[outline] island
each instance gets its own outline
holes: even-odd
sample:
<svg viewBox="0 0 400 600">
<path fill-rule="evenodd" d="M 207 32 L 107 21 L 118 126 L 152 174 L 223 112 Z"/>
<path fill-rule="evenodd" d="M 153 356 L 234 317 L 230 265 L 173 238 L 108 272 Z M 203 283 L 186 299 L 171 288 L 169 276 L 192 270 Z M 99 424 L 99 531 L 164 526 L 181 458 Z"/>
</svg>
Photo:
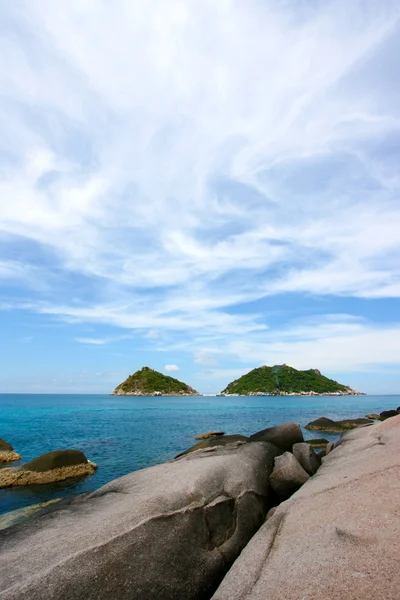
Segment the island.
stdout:
<svg viewBox="0 0 400 600">
<path fill-rule="evenodd" d="M 306 395 L 330 395 L 334 396 L 351 395 L 364 395 L 364 392 L 359 392 L 345 385 L 339 383 L 322 375 L 318 369 L 298 370 L 290 366 L 283 364 L 284 365 L 266 366 L 262 366 L 253 370 L 228 384 L 226 388 L 219 395 L 271 395 L 275 396 Z"/>
<path fill-rule="evenodd" d="M 184 383 L 170 376 L 165 375 L 146 366 L 128 377 L 125 381 L 118 385 L 110 395 L 125 396 L 196 396 L 200 395 L 196 390 Z"/>
</svg>

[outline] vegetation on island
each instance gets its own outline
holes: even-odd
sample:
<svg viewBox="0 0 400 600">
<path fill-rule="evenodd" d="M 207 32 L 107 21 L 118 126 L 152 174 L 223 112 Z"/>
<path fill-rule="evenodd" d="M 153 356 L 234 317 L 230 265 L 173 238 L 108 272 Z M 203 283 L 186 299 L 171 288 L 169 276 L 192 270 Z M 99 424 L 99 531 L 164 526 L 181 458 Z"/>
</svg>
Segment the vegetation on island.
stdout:
<svg viewBox="0 0 400 600">
<path fill-rule="evenodd" d="M 116 387 L 112 395 L 135 395 L 142 396 L 165 395 L 198 395 L 198 392 L 186 384 L 170 376 L 165 375 L 146 366 L 129 376 L 126 380 Z"/>
<path fill-rule="evenodd" d="M 286 365 L 276 365 L 271 367 L 267 366 L 256 368 L 229 384 L 222 392 L 224 394 L 235 394 L 244 395 L 263 394 L 278 395 L 307 393 L 308 394 L 328 394 L 332 393 L 351 394 L 358 393 L 348 387 L 322 375 L 318 369 L 311 369 L 302 371 Z"/>
</svg>

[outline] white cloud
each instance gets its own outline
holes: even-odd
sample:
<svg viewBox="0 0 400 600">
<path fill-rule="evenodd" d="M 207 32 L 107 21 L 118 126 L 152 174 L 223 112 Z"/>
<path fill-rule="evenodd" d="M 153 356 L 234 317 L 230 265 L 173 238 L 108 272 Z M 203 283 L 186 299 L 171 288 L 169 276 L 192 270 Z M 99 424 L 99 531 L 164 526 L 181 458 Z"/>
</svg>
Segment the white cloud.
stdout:
<svg viewBox="0 0 400 600">
<path fill-rule="evenodd" d="M 76 338 L 75 341 L 76 341 L 83 344 L 96 345 L 103 345 L 107 343 L 107 341 L 106 339 L 96 338 Z"/>
<path fill-rule="evenodd" d="M 5 4 L 2 9 L 16 25 L 0 43 L 5 58 L 0 67 L 1 102 L 0 233 L 19 247 L 29 243 L 24 261 L 7 251 L 0 261 L 0 279 L 40 293 L 8 304 L 74 322 L 107 324 L 140 332 L 147 342 L 168 348 L 167 332 L 194 355 L 194 363 L 211 366 L 222 350 L 259 362 L 269 353 L 300 365 L 314 356 L 327 365 L 371 364 L 357 344 L 388 343 L 393 352 L 381 353 L 387 358 L 396 354 L 397 325 L 381 327 L 363 325 L 363 332 L 344 322 L 341 336 L 309 340 L 303 327 L 301 340 L 268 329 L 269 316 L 261 312 L 235 314 L 235 306 L 267 296 L 291 292 L 374 298 L 400 297 L 400 181 L 396 149 L 400 142 L 400 105 L 393 73 L 397 71 L 396 53 L 388 46 L 400 15 L 398 2 L 362 0 L 317 3 L 311 12 L 304 3 L 211 1 L 85 2 L 74 0 L 62 4 L 46 0 Z M 107 339 L 81 337 L 77 342 L 102 345 Z"/>
<path fill-rule="evenodd" d="M 174 364 L 168 364 L 164 366 L 164 370 L 168 372 L 176 372 L 180 370 L 178 366 Z"/>
<path fill-rule="evenodd" d="M 262 336 L 232 339 L 226 346 L 226 355 L 236 362 L 254 365 L 261 364 L 273 365 L 285 363 L 299 369 L 318 368 L 322 371 L 333 372 L 375 371 L 385 365 L 400 364 L 400 324 L 377 325 L 367 321 L 354 319 L 341 315 L 335 315 L 306 321 L 296 324 L 292 323 L 282 329 L 269 332 Z"/>
</svg>

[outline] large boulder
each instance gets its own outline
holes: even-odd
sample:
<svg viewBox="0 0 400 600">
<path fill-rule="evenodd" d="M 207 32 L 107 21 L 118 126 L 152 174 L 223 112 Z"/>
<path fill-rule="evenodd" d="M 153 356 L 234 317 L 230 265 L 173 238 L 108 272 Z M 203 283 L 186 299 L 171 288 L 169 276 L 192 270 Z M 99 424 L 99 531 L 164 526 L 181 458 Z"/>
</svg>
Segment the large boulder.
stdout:
<svg viewBox="0 0 400 600">
<path fill-rule="evenodd" d="M 44 472 L 55 469 L 89 463 L 86 457 L 81 451 L 73 449 L 69 449 L 65 450 L 57 450 L 42 455 L 16 468 L 20 470 L 35 472 Z"/>
<path fill-rule="evenodd" d="M 236 434 L 232 435 L 224 435 L 212 437 L 205 439 L 194 445 L 185 451 L 177 455 L 175 458 L 178 458 L 187 454 L 194 452 L 198 450 L 203 450 L 207 448 L 211 448 L 221 446 L 225 446 L 229 444 L 240 444 L 245 443 L 250 439 L 242 435 Z"/>
<path fill-rule="evenodd" d="M 21 455 L 15 452 L 13 447 L 5 439 L 0 438 L 0 463 L 16 461 L 21 459 Z"/>
<path fill-rule="evenodd" d="M 262 430 L 250 436 L 250 442 L 257 441 L 263 441 L 271 443 L 275 445 L 284 451 L 291 451 L 293 444 L 302 442 L 304 441 L 302 432 L 299 423 L 288 422 L 283 424 Z"/>
<path fill-rule="evenodd" d="M 366 418 L 347 419 L 338 421 L 335 421 L 325 417 L 322 417 L 314 421 L 308 423 L 305 428 L 309 430 L 324 431 L 331 433 L 342 433 L 355 428 L 366 425 L 372 425 L 374 421 L 370 419 Z"/>
<path fill-rule="evenodd" d="M 305 443 L 298 443 L 293 445 L 292 451 L 294 456 L 303 468 L 310 476 L 314 475 L 320 466 L 320 462 L 317 457 L 313 449 L 309 444 Z"/>
<path fill-rule="evenodd" d="M 29 462 L 18 467 L 10 468 L 4 468 L 0 470 L 0 488 L 25 485 L 54 483 L 60 481 L 70 478 L 79 477 L 93 474 L 98 465 L 89 461 L 83 453 L 77 450 L 67 449 L 69 450 L 60 450 L 47 453 Z"/>
<path fill-rule="evenodd" d="M 286 451 L 285 453 L 275 458 L 275 464 L 274 469 L 270 477 L 270 483 L 273 490 L 282 498 L 288 498 L 302 486 L 310 477 L 293 455 Z"/>
<path fill-rule="evenodd" d="M 379 414 L 381 420 L 385 420 L 394 416 L 398 415 L 400 413 L 396 410 L 385 410 L 387 411 L 383 411 Z"/>
<path fill-rule="evenodd" d="M 272 470 L 277 448 L 265 443 L 210 448 L 183 456 L 179 459 L 133 473 L 113 481 L 76 503 L 18 525 L 0 531 L 0 597 L 9 600 L 204 600 L 209 598 L 230 566 L 263 522 L 270 505 L 271 492 L 268 479 Z"/>
<path fill-rule="evenodd" d="M 316 477 L 311 478 L 296 494 L 279 506 L 273 515 L 254 536 L 233 566 L 212 598 L 216 600 L 351 600 L 398 600 L 400 587 L 400 521 L 398 517 L 400 485 L 400 415 L 370 427 L 357 429 L 345 435 L 342 442 L 324 461 Z"/>
</svg>

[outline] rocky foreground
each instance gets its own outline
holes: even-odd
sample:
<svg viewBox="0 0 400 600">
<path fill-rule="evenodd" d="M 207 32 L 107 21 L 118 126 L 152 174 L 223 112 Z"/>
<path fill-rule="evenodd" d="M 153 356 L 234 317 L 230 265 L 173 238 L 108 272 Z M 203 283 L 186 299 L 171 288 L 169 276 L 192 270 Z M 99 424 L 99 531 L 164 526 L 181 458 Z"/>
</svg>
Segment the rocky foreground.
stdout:
<svg viewBox="0 0 400 600">
<path fill-rule="evenodd" d="M 272 517 L 262 527 L 247 546 L 233 566 L 212 598 L 219 600 L 398 600 L 400 596 L 400 520 L 399 516 L 400 480 L 400 415 L 376 425 L 354 430 L 343 437 L 339 446 L 325 458 L 321 469 L 296 494 L 279 506 Z"/>
<path fill-rule="evenodd" d="M 400 419 L 400 415 L 348 432 L 335 448 L 329 443 L 322 459 L 305 443 L 299 425 L 291 423 L 261 431 L 249 437 L 221 435 L 204 439 L 175 460 L 119 478 L 96 491 L 50 513 L 37 516 L 0 531 L 0 599 L 8 600 L 228 600 L 399 600 L 400 525 L 399 514 L 400 480 Z"/>
</svg>

